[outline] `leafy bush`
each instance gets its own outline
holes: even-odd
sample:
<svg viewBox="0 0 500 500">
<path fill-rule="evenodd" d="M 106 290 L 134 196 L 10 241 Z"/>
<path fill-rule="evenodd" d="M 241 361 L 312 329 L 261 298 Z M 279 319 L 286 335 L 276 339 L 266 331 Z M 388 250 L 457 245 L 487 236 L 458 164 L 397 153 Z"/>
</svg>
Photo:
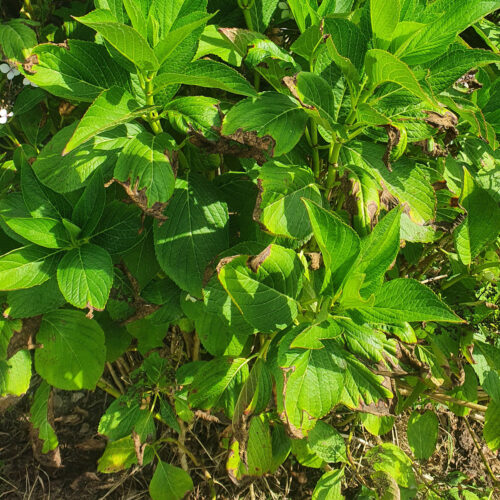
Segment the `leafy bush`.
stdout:
<svg viewBox="0 0 500 500">
<path fill-rule="evenodd" d="M 313 493 L 313 499 L 340 499 L 344 477 L 353 477 L 356 498 L 459 498 L 458 486 L 428 483 L 419 466 L 435 452 L 439 422 L 435 412 L 447 408 L 461 418 L 481 422 L 484 441 L 493 452 L 500 447 L 500 360 L 498 299 L 500 207 L 498 139 L 500 131 L 498 62 L 500 29 L 487 16 L 500 6 L 500 1 L 470 0 L 287 0 L 238 0 L 238 8 L 219 0 L 95 0 L 95 10 L 78 1 L 56 9 L 55 2 L 27 3 L 0 25 L 4 98 L 0 118 L 0 140 L 3 150 L 0 180 L 0 295 L 5 306 L 0 324 L 0 395 L 23 395 L 33 384 L 31 420 L 46 453 L 59 447 L 51 416 L 51 390 L 103 389 L 116 398 L 100 419 L 99 432 L 109 439 L 97 470 L 107 473 L 155 462 L 149 493 L 154 498 L 180 499 L 193 488 L 192 466 L 203 467 L 186 446 L 186 434 L 197 418 L 231 421 L 220 446 L 227 448 L 227 473 L 236 483 L 275 472 L 287 458 L 324 471 Z M 376 438 L 363 455 L 353 457 L 349 443 L 360 426 L 376 436 L 387 434 L 402 413 L 411 412 L 407 427 L 408 454 L 389 439 Z M 179 451 L 179 463 L 169 464 L 161 457 L 165 444 Z M 217 487 L 207 469 L 204 477 L 214 498 Z"/>
</svg>

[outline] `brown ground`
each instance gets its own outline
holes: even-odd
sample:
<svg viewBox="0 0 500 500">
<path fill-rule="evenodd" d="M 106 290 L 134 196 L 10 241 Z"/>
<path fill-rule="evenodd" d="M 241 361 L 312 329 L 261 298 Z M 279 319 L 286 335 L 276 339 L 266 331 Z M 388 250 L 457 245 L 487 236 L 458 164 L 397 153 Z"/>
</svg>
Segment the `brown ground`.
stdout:
<svg viewBox="0 0 500 500">
<path fill-rule="evenodd" d="M 30 440 L 30 426 L 28 420 L 29 402 L 27 396 L 10 408 L 0 418 L 0 499 L 62 500 L 67 499 L 89 500 L 106 499 L 148 499 L 148 485 L 153 471 L 152 466 L 133 469 L 120 474 L 102 474 L 97 472 L 97 462 L 105 446 L 105 439 L 96 433 L 100 416 L 110 402 L 110 397 L 98 389 L 94 392 L 82 391 L 73 393 L 58 391 L 54 398 L 55 425 L 60 445 L 62 467 L 56 470 L 42 460 L 35 459 Z M 237 486 L 230 481 L 225 471 L 226 451 L 219 447 L 219 434 L 225 426 L 198 420 L 186 440 L 186 445 L 211 474 L 215 481 L 218 499 L 225 500 L 245 499 L 302 500 L 309 498 L 322 471 L 302 467 L 289 458 L 276 475 L 256 480 L 253 485 Z M 422 473 L 428 482 L 437 487 L 458 470 L 469 478 L 463 484 L 475 484 L 481 488 L 491 486 L 491 480 L 487 474 L 481 457 L 463 420 L 444 409 L 439 415 L 441 426 L 437 450 L 427 462 L 422 463 Z M 368 448 L 376 444 L 376 439 L 360 427 L 352 441 L 351 450 L 360 472 L 368 478 L 369 471 L 359 459 Z M 395 426 L 383 439 L 393 441 L 411 456 L 406 439 L 406 416 L 399 417 Z M 203 500 L 211 497 L 201 469 L 192 468 L 191 473 L 196 490 L 187 496 L 188 500 Z M 353 498 L 359 485 L 348 469 L 346 469 L 347 489 L 344 493 L 348 499 Z M 484 446 L 482 450 L 495 474 L 500 474 L 500 460 Z M 171 448 L 164 448 L 161 458 L 178 465 L 180 461 Z M 481 424 L 470 418 L 472 429 L 481 437 Z M 339 431 L 344 434 L 350 431 L 347 427 Z"/>
</svg>

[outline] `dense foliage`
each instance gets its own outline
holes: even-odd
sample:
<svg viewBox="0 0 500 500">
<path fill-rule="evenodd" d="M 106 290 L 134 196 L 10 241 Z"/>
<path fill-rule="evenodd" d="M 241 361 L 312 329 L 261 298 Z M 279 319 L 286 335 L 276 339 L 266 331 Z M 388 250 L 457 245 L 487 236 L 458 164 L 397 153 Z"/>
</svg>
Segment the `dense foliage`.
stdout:
<svg viewBox="0 0 500 500">
<path fill-rule="evenodd" d="M 109 439 L 97 469 L 105 474 L 153 462 L 155 469 L 149 489 L 153 499 L 181 499 L 201 477 L 189 471 L 204 466 L 186 447 L 186 434 L 197 418 L 211 418 L 221 423 L 220 447 L 227 450 L 226 472 L 238 484 L 275 472 L 286 459 L 323 471 L 312 498 L 340 499 L 348 475 L 358 486 L 350 493 L 358 498 L 493 498 L 493 490 L 427 481 L 419 466 L 435 452 L 440 407 L 481 426 L 475 442 L 496 452 L 500 446 L 500 352 L 498 303 L 500 208 L 498 137 L 500 130 L 499 29 L 495 22 L 499 0 L 238 0 L 238 5 L 219 0 L 99 0 L 66 4 L 41 0 L 3 6 L 0 43 L 3 54 L 0 123 L 0 298 L 4 305 L 0 328 L 0 396 L 23 395 L 31 387 L 31 422 L 47 454 L 59 448 L 51 411 L 52 390 L 103 389 L 116 398 L 100 419 L 99 432 Z M 407 454 L 388 435 L 397 414 L 409 413 Z M 350 444 L 360 425 L 375 437 L 362 456 L 352 456 Z M 178 449 L 178 463 L 167 463 L 162 457 L 165 447 Z M 205 468 L 207 490 L 214 499 L 218 488 Z M 485 457 L 485 486 L 496 481 Z"/>
</svg>

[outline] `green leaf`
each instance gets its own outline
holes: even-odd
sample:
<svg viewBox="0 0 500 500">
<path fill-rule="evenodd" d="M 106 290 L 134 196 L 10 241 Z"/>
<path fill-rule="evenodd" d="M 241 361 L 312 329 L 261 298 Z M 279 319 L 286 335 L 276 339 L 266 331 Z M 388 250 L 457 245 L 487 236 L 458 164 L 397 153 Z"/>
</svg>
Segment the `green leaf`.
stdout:
<svg viewBox="0 0 500 500">
<path fill-rule="evenodd" d="M 436 197 L 433 188 L 421 168 L 412 161 L 400 161 L 394 165 L 393 172 L 389 172 L 382 160 L 385 148 L 378 144 L 360 141 L 351 141 L 341 149 L 340 157 L 345 165 L 353 164 L 361 168 L 386 188 L 388 192 L 405 206 L 405 211 L 413 221 L 420 225 L 428 224 L 435 219 Z"/>
<path fill-rule="evenodd" d="M 329 294 L 335 294 L 349 272 L 359 253 L 360 247 L 360 240 L 356 233 L 337 216 L 332 212 L 327 211 L 311 201 L 303 200 L 309 215 L 314 235 L 322 254 L 326 270 L 325 279 L 322 290 L 328 289 Z"/>
<path fill-rule="evenodd" d="M 256 256 L 243 255 L 225 258 L 219 264 L 217 270 L 219 281 L 247 321 L 261 332 L 271 332 L 284 328 L 292 323 L 298 313 L 296 300 L 301 289 L 302 281 L 302 265 L 294 251 L 272 244 Z"/>
<path fill-rule="evenodd" d="M 372 232 L 366 238 L 361 241 L 361 249 L 358 258 L 353 266 L 353 270 L 357 273 L 363 273 L 366 275 L 360 290 L 361 295 L 366 298 L 378 288 L 382 285 L 383 280 L 385 273 L 398 254 L 400 243 L 400 222 L 401 210 L 398 208 L 394 208 L 377 224 Z"/>
<path fill-rule="evenodd" d="M 265 150 L 272 156 L 279 156 L 292 150 L 299 140 L 304 131 L 307 119 L 307 115 L 296 100 L 285 95 L 272 92 L 264 92 L 256 98 L 248 98 L 241 101 L 228 112 L 223 121 L 222 134 L 230 136 L 234 134 L 240 136 L 239 130 L 247 132 L 257 146 Z"/>
<path fill-rule="evenodd" d="M 31 355 L 28 350 L 20 350 L 13 356 L 7 360 L 0 360 L 0 397 L 7 395 L 11 395 L 20 396 L 27 392 L 29 388 L 32 375 L 32 368 Z"/>
<path fill-rule="evenodd" d="M 215 88 L 239 95 L 250 96 L 257 96 L 257 92 L 243 76 L 235 70 L 219 62 L 204 59 L 193 62 L 182 71 L 176 72 L 169 72 L 161 73 L 153 79 L 155 93 L 161 90 L 168 85 L 179 84 L 192 85 L 210 88 Z"/>
<path fill-rule="evenodd" d="M 113 473 L 121 471 L 128 468 L 133 464 L 137 464 L 138 460 L 136 451 L 136 447 L 132 437 L 126 437 L 116 441 L 108 441 L 105 451 L 98 461 L 97 471 L 103 473 Z M 153 448 L 149 446 L 145 449 L 143 465 L 145 465 L 151 462 L 154 456 Z"/>
<path fill-rule="evenodd" d="M 391 443 L 384 443 L 368 450 L 365 456 L 371 462 L 372 466 L 375 471 L 382 471 L 388 474 L 401 486 L 407 488 L 416 489 L 416 482 L 412 467 L 412 463 L 408 456 L 399 448 L 395 445 Z"/>
<path fill-rule="evenodd" d="M 243 385 L 248 376 L 248 359 L 244 358 L 238 358 L 221 357 L 213 359 L 205 364 L 204 368 L 197 373 L 190 387 L 190 391 L 188 400 L 191 406 L 203 409 L 224 409 L 228 416 L 232 417 L 237 400 Z"/>
<path fill-rule="evenodd" d="M 344 476 L 343 469 L 329 470 L 323 474 L 316 484 L 315 488 L 312 495 L 311 500 L 343 500 L 344 498 L 341 494 L 341 481 Z"/>
<path fill-rule="evenodd" d="M 485 416 L 485 422 L 483 430 L 483 436 L 485 441 L 490 449 L 495 452 L 500 448 L 500 405 L 496 400 L 491 400 L 488 406 Z"/>
<path fill-rule="evenodd" d="M 453 231 L 455 246 L 460 259 L 463 264 L 467 265 L 471 263 L 472 259 L 476 257 L 487 244 L 495 240 L 500 232 L 500 209 L 497 202 L 491 197 L 489 193 L 478 185 L 474 180 L 468 170 L 464 167 L 464 177 L 460 199 L 460 205 L 467 211 L 467 218 Z M 489 215 L 485 219 L 485 214 Z"/>
<path fill-rule="evenodd" d="M 15 290 L 29 288 L 43 283 L 53 276 L 56 269 L 59 256 L 59 252 L 50 251 L 33 245 L 28 246 L 15 249 L 8 253 L 0 256 L 0 290 Z"/>
<path fill-rule="evenodd" d="M 228 221 L 229 217 L 226 204 L 221 202 L 214 186 L 196 175 L 189 175 L 187 180 L 177 179 L 175 192 L 164 213 L 167 219 L 162 225 L 155 224 L 155 247 L 158 260 L 165 273 L 181 288 L 196 296 L 201 296 L 201 290 L 205 268 L 216 255 L 228 246 Z"/>
<path fill-rule="evenodd" d="M 310 236 L 311 228 L 305 207 L 300 198 L 308 199 L 321 204 L 321 195 L 311 170 L 297 165 L 287 165 L 277 162 L 268 162 L 261 167 L 258 179 L 260 192 L 254 212 L 254 218 L 264 226 L 266 230 L 275 235 L 303 240 Z"/>
<path fill-rule="evenodd" d="M 104 213 L 97 226 L 92 237 L 92 242 L 102 247 L 112 255 L 126 252 L 132 248 L 139 242 L 141 237 L 140 230 L 142 226 L 141 219 L 142 211 L 135 205 L 122 203 L 115 200 L 105 207 Z"/>
<path fill-rule="evenodd" d="M 294 349 L 287 350 L 282 353 L 279 362 L 281 370 L 280 376 L 277 380 L 278 411 L 283 413 L 290 428 L 298 430 L 299 436 L 313 424 L 310 417 L 321 418 L 330 412 L 333 407 L 338 404 L 341 398 L 344 375 L 327 348 L 310 350 Z"/>
<path fill-rule="evenodd" d="M 488 50 L 467 48 L 458 43 L 453 45 L 440 57 L 436 59 L 428 66 L 427 71 L 426 81 L 431 87 L 434 93 L 437 94 L 445 90 L 453 84 L 459 78 L 473 68 L 478 67 L 492 63 L 500 63 L 500 54 L 496 54 Z"/>
<path fill-rule="evenodd" d="M 307 113 L 311 115 L 321 125 L 328 130 L 334 130 L 337 124 L 336 115 L 336 110 L 341 104 L 335 102 L 335 97 L 328 82 L 321 77 L 313 73 L 305 72 L 300 72 L 296 77 L 296 89 Z"/>
<path fill-rule="evenodd" d="M 89 236 L 98 224 L 103 212 L 106 199 L 103 176 L 102 172 L 99 168 L 92 176 L 87 186 L 74 207 L 72 215 L 72 222 L 81 228 L 81 237 Z"/>
<path fill-rule="evenodd" d="M 386 49 L 389 45 L 394 31 L 399 23 L 400 11 L 400 4 L 399 0 L 370 0 L 370 11 L 372 32 L 375 39 L 375 44 L 377 48 Z"/>
<path fill-rule="evenodd" d="M 42 453 L 47 453 L 57 447 L 59 443 L 54 429 L 50 423 L 48 413 L 49 405 L 49 401 L 52 396 L 51 391 L 51 386 L 43 381 L 42 382 L 36 391 L 34 397 L 30 410 L 31 418 L 31 423 L 34 429 L 38 430 L 38 438 L 43 441 Z"/>
<path fill-rule="evenodd" d="M 145 6 L 143 2 L 136 2 L 132 0 L 123 0 L 123 5 L 130 19 L 133 28 L 141 35 L 146 36 L 147 34 L 147 3 Z"/>
<path fill-rule="evenodd" d="M 429 6 L 426 11 L 427 18 L 430 22 L 413 36 L 402 52 L 401 57 L 406 63 L 412 65 L 421 64 L 436 58 L 445 52 L 447 48 L 455 39 L 457 35 L 489 13 L 498 8 L 498 0 L 438 0 Z"/>
<path fill-rule="evenodd" d="M 62 248 L 67 247 L 70 243 L 70 238 L 62 222 L 56 219 L 38 217 L 40 218 L 11 218 L 5 220 L 6 224 L 15 232 L 27 240 L 40 246 L 47 248 Z"/>
<path fill-rule="evenodd" d="M 421 413 L 414 411 L 411 415 L 408 421 L 407 434 L 409 445 L 414 455 L 418 459 L 429 459 L 435 450 L 437 441 L 439 421 L 436 415 L 433 411 L 428 411 Z"/>
<path fill-rule="evenodd" d="M 15 332 L 20 332 L 22 329 L 22 322 L 14 320 L 14 321 L 4 318 L 0 318 L 0 360 L 3 360 L 7 358 L 8 347 L 11 339 Z"/>
<path fill-rule="evenodd" d="M 37 62 L 30 73 L 24 72 L 31 82 L 59 97 L 73 101 L 79 101 L 92 102 L 103 91 L 115 86 L 129 90 L 131 85 L 128 73 L 111 57 L 104 46 L 87 41 L 70 39 L 67 46 L 62 46 L 54 44 L 40 44 L 31 51 L 37 56 Z"/>
<path fill-rule="evenodd" d="M 353 318 L 362 322 L 381 323 L 393 323 L 421 321 L 432 321 L 458 323 L 464 322 L 450 310 L 448 306 L 437 297 L 430 289 L 413 279 L 403 279 L 399 278 L 384 283 L 380 289 L 375 292 L 375 303 L 371 306 L 358 306 L 356 310 L 350 310 Z"/>
<path fill-rule="evenodd" d="M 160 460 L 158 463 L 149 486 L 149 492 L 153 500 L 163 500 L 167 498 L 174 500 L 181 500 L 187 492 L 193 490 L 194 486 L 189 474 L 182 469 L 171 465 Z"/>
<path fill-rule="evenodd" d="M 380 416 L 368 413 L 360 413 L 361 422 L 367 431 L 376 436 L 380 436 L 385 434 L 389 432 L 392 428 L 394 424 L 395 419 L 391 416 Z"/>
<path fill-rule="evenodd" d="M 134 28 L 118 22 L 110 11 L 102 9 L 97 9 L 84 16 L 75 18 L 76 20 L 100 33 L 108 42 L 124 56 L 140 68 L 146 71 L 154 71 L 158 69 L 160 65 L 153 50 L 145 39 Z"/>
<path fill-rule="evenodd" d="M 59 219 L 70 216 L 71 208 L 67 201 L 61 196 L 49 189 L 41 185 L 34 173 L 29 163 L 28 158 L 30 152 L 21 147 L 16 152 L 20 152 L 21 188 L 25 205 L 32 217 L 48 217 L 54 219 Z"/>
<path fill-rule="evenodd" d="M 99 134 L 131 120 L 144 114 L 145 110 L 134 98 L 130 93 L 123 89 L 117 87 L 113 87 L 108 90 L 103 91 L 90 106 L 78 124 L 70 139 L 62 152 L 63 156 L 67 154 L 90 139 Z"/>
<path fill-rule="evenodd" d="M 73 134 L 75 129 L 79 122 L 77 121 L 57 132 L 43 149 L 33 165 L 33 170 L 41 183 L 59 193 L 63 193 L 81 188 L 85 180 L 99 167 L 104 171 L 115 164 L 118 152 L 141 130 L 137 125 L 130 124 L 122 125 L 93 137 L 85 143 L 63 156 L 62 155 L 63 150 Z"/>
<path fill-rule="evenodd" d="M 144 191 L 147 201 L 147 206 L 151 207 L 156 203 L 163 203 L 169 200 L 174 191 L 175 179 L 168 151 L 172 148 L 172 138 L 164 133 L 154 135 L 148 132 L 143 132 L 131 140 L 122 151 L 115 166 L 114 177 L 123 182 L 129 182 L 132 189 L 139 191 Z"/>
<path fill-rule="evenodd" d="M 104 370 L 105 352 L 104 333 L 97 322 L 86 318 L 83 312 L 72 310 L 59 310 L 44 315 L 36 339 L 38 343 L 43 344 L 43 348 L 37 349 L 35 355 L 35 365 L 37 373 L 51 385 L 64 390 L 94 389 Z"/>
<path fill-rule="evenodd" d="M 207 55 L 214 55 L 218 57 L 222 60 L 234 66 L 239 67 L 241 64 L 242 57 L 236 50 L 232 43 L 221 33 L 217 29 L 215 25 L 212 24 L 205 27 L 199 41 L 197 51 L 194 59 L 199 59 Z"/>
<path fill-rule="evenodd" d="M 269 25 L 269 24 L 279 2 L 279 0 L 255 0 L 250 9 L 250 14 L 252 21 L 252 25 L 255 30 L 261 32 L 265 32 Z"/>
<path fill-rule="evenodd" d="M 57 281 L 54 277 L 40 285 L 21 290 L 12 290 L 7 295 L 7 302 L 9 307 L 8 311 L 9 317 L 16 318 L 27 318 L 50 312 L 57 309 L 66 303 L 66 301 L 60 292 Z"/>
<path fill-rule="evenodd" d="M 369 85 L 373 88 L 383 83 L 388 82 L 396 83 L 432 106 L 434 106 L 434 100 L 423 90 L 411 69 L 403 62 L 393 55 L 386 51 L 378 49 L 372 49 L 366 52 L 365 63 L 366 73 L 369 78 Z"/>
<path fill-rule="evenodd" d="M 220 129 L 221 123 L 221 119 L 219 105 L 219 101 L 210 97 L 198 96 L 189 96 L 175 99 L 164 106 L 162 114 L 168 119 L 173 127 L 182 133 L 189 134 L 195 131 L 212 140 L 218 140 L 219 135 L 215 130 Z"/>
<path fill-rule="evenodd" d="M 111 403 L 99 421 L 98 432 L 106 436 L 113 442 L 129 435 L 134 431 L 138 434 L 143 443 L 150 437 L 154 438 L 156 433 L 153 415 L 149 407 L 141 408 L 141 399 L 139 393 L 134 396 L 127 393 L 119 397 Z"/>
<path fill-rule="evenodd" d="M 308 443 L 312 450 L 321 458 L 326 462 L 332 463 L 335 462 L 346 462 L 347 460 L 346 448 L 343 437 L 334 428 L 322 421 L 318 421 L 312 430 L 308 433 Z"/>
<path fill-rule="evenodd" d="M 102 310 L 106 305 L 113 281 L 113 266 L 111 257 L 107 251 L 96 245 L 89 243 L 68 251 L 59 263 L 57 271 L 57 279 L 61 292 L 69 303 L 79 308 L 88 308 Z"/>
<path fill-rule="evenodd" d="M 319 25 L 313 25 L 305 30 L 293 43 L 290 47 L 291 51 L 303 57 L 309 61 L 311 61 L 318 47 L 319 42 L 321 41 L 322 35 Z"/>
<path fill-rule="evenodd" d="M 27 49 L 29 49 L 37 44 L 37 40 L 35 32 L 24 23 L 22 19 L 12 19 L 0 25 L 0 47 L 7 59 L 13 59 L 22 62 L 27 54 Z"/>
<path fill-rule="evenodd" d="M 182 18 L 181 24 L 183 25 L 172 30 L 167 33 L 154 48 L 154 53 L 158 61 L 160 66 L 164 63 L 167 58 L 172 55 L 181 42 L 189 36 L 194 31 L 199 27 L 205 24 L 211 18 L 216 14 L 208 14 L 205 12 L 193 12 Z"/>
</svg>

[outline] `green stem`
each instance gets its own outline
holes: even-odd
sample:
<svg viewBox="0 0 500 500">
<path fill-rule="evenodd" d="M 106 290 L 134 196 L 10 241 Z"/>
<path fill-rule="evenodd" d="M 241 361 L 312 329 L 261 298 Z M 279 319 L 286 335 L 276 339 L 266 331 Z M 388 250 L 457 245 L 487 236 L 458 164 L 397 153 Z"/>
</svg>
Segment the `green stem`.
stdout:
<svg viewBox="0 0 500 500">
<path fill-rule="evenodd" d="M 156 135 L 164 131 L 163 130 L 159 118 L 157 111 L 154 109 L 148 112 L 148 121 L 154 134 Z M 153 79 L 155 75 L 154 74 L 147 77 L 144 82 L 145 83 L 146 105 L 149 106 L 154 106 L 153 85 Z"/>
<path fill-rule="evenodd" d="M 313 149 L 313 171 L 316 178 L 319 178 L 320 172 L 320 162 L 318 146 L 318 132 L 317 125 L 313 119 L 311 119 L 311 146 Z"/>
<path fill-rule="evenodd" d="M 330 190 L 332 189 L 335 183 L 338 169 L 338 163 L 339 155 L 342 145 L 342 143 L 338 140 L 331 143 L 331 147 L 329 155 L 328 166 L 328 173 L 326 185 L 326 188 Z"/>
</svg>

